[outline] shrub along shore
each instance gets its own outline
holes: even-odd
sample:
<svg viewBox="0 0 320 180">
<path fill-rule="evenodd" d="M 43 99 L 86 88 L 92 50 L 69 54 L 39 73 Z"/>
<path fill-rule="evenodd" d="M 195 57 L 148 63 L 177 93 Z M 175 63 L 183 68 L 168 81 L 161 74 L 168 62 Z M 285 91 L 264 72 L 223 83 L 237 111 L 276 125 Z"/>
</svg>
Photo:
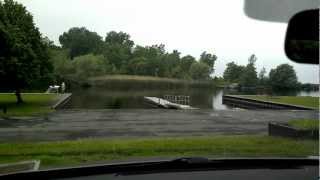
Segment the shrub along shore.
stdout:
<svg viewBox="0 0 320 180">
<path fill-rule="evenodd" d="M 120 89 L 124 88 L 133 89 L 131 88 L 138 89 L 172 89 L 189 87 L 196 88 L 212 88 L 217 87 L 220 83 L 216 81 L 212 80 L 184 80 L 171 78 L 167 78 L 147 76 L 125 75 L 108 75 L 104 76 L 100 76 L 88 78 L 87 80 L 79 80 L 73 77 L 68 76 L 68 82 L 73 85 L 78 85 L 88 87 L 92 86 L 116 89 L 120 88 Z"/>
</svg>

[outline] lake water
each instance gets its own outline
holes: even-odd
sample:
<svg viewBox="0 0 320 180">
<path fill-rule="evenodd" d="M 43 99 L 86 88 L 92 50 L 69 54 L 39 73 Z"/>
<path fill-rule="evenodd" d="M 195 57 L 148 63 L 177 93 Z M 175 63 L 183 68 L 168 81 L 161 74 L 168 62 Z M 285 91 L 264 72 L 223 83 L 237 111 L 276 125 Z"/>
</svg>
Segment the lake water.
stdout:
<svg viewBox="0 0 320 180">
<path fill-rule="evenodd" d="M 126 109 L 142 109 L 155 108 L 146 102 L 143 97 L 148 96 L 162 97 L 165 95 L 183 95 L 190 96 L 190 105 L 197 108 L 204 109 L 209 109 L 222 110 L 231 109 L 232 107 L 222 104 L 222 98 L 223 94 L 256 94 L 256 92 L 248 92 L 228 91 L 221 89 L 193 88 L 185 88 L 168 90 L 158 89 L 114 89 L 93 87 L 89 88 L 75 88 L 71 91 L 73 94 L 71 99 L 65 108 L 104 109 L 117 109 L 121 108 Z M 299 92 L 293 92 L 281 93 L 280 95 L 307 96 L 314 96 L 319 97 L 319 92 L 307 92 L 301 91 Z"/>
</svg>

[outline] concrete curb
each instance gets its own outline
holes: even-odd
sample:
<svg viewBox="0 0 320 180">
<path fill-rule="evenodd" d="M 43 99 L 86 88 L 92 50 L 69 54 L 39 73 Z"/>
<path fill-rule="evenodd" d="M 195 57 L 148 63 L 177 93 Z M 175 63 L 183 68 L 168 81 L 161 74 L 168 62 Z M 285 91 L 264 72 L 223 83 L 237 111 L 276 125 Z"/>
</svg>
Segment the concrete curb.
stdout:
<svg viewBox="0 0 320 180">
<path fill-rule="evenodd" d="M 6 174 L 22 172 L 30 172 L 39 170 L 40 164 L 40 160 L 34 160 L 30 161 L 26 161 L 14 163 L 4 164 L 0 164 L 0 174 Z"/>
<path fill-rule="evenodd" d="M 287 137 L 292 138 L 311 139 L 319 139 L 319 131 L 315 130 L 303 130 L 292 127 L 282 123 L 269 123 L 268 126 L 268 132 L 269 136 Z"/>
<path fill-rule="evenodd" d="M 223 104 L 228 104 L 245 108 L 258 109 L 270 109 L 289 110 L 313 110 L 317 111 L 317 109 L 314 109 L 309 107 L 294 105 L 282 103 L 273 102 L 260 100 L 253 99 L 249 98 L 241 97 L 233 95 L 223 95 Z"/>
</svg>

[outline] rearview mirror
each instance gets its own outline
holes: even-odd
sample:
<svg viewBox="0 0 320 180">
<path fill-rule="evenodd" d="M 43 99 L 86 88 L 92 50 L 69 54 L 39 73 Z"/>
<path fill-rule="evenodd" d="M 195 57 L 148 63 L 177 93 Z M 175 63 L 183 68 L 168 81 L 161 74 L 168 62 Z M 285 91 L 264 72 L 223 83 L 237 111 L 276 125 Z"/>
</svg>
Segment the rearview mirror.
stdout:
<svg viewBox="0 0 320 180">
<path fill-rule="evenodd" d="M 245 0 L 245 7 L 244 5 L 245 14 L 249 17 L 259 20 L 269 21 L 276 22 L 280 22 L 287 23 L 291 17 L 295 14 L 304 10 L 313 9 L 318 8 L 319 4 L 319 0 Z"/>
<path fill-rule="evenodd" d="M 285 51 L 288 58 L 296 62 L 302 63 L 315 64 L 319 64 L 319 9 L 314 10 L 310 10 L 301 12 L 293 16 L 289 22 L 286 36 L 285 45 Z"/>
</svg>

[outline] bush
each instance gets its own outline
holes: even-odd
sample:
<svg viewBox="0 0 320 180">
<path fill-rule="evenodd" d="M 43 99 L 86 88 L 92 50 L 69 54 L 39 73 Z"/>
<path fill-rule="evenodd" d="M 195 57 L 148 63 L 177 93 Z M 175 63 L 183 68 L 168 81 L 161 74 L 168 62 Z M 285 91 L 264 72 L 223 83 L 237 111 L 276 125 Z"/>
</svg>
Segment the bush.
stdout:
<svg viewBox="0 0 320 180">
<path fill-rule="evenodd" d="M 86 79 L 89 77 L 97 76 L 106 74 L 106 65 L 104 61 L 104 57 L 102 55 L 98 56 L 92 55 L 93 54 L 89 54 L 87 55 L 81 56 L 74 58 L 73 62 L 72 60 L 72 65 L 75 70 L 75 76 L 78 78 L 82 79 Z"/>
<path fill-rule="evenodd" d="M 57 79 L 64 78 L 76 80 L 85 80 L 90 77 L 97 76 L 99 76 L 109 74 L 113 74 L 117 72 L 117 70 L 114 65 L 111 65 L 106 58 L 101 55 L 97 55 L 89 54 L 81 56 L 75 57 L 72 61 L 68 56 L 68 50 L 64 50 L 58 49 L 60 50 L 51 50 L 51 61 L 54 67 L 54 71 L 56 78 Z"/>
<path fill-rule="evenodd" d="M 75 73 L 75 70 L 70 59 L 68 57 L 68 51 L 64 50 L 51 50 L 50 54 L 51 58 L 52 59 L 50 59 L 54 67 L 54 74 L 58 77 L 63 77 L 68 75 L 71 74 Z"/>
<path fill-rule="evenodd" d="M 192 78 L 192 79 L 197 80 L 205 80 L 209 79 L 210 72 L 210 68 L 207 64 L 203 63 L 195 62 L 191 65 L 190 70 L 190 74 Z"/>
</svg>

